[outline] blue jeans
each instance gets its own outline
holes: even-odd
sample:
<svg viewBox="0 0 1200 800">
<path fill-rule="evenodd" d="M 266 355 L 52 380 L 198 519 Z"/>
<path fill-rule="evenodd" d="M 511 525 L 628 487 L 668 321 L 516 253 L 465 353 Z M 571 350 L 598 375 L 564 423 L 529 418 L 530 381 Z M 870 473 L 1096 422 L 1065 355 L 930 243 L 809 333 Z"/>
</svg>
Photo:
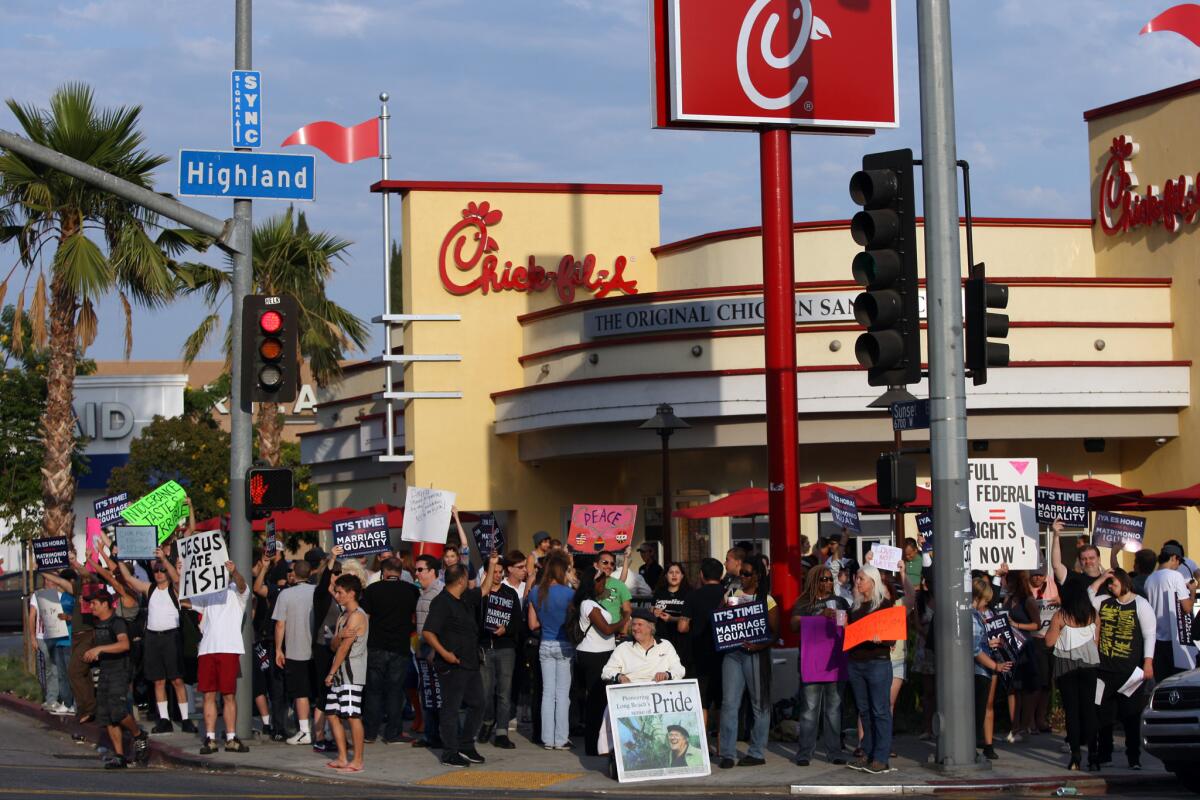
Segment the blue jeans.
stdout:
<svg viewBox="0 0 1200 800">
<path fill-rule="evenodd" d="M 56 667 L 58 684 L 57 689 L 59 702 L 69 707 L 73 707 L 75 702 L 68 674 L 68 666 L 70 658 L 71 648 L 69 644 L 52 647 L 54 663 Z"/>
<path fill-rule="evenodd" d="M 516 652 L 516 648 L 486 648 L 483 653 L 484 657 L 481 663 L 481 673 L 484 695 L 484 725 L 494 725 L 495 736 L 507 736 L 508 723 L 511 718 L 511 700 Z"/>
<path fill-rule="evenodd" d="M 749 745 L 747 755 L 756 758 L 763 758 L 768 737 L 770 720 L 770 705 L 769 688 L 762 685 L 760 661 L 770 651 L 749 652 L 739 649 L 726 652 L 722 662 L 722 699 L 720 723 L 719 752 L 721 758 L 735 758 L 737 754 L 737 739 L 739 710 L 744 690 L 748 691 L 752 713 Z"/>
<path fill-rule="evenodd" d="M 56 700 L 62 703 L 59 686 L 60 684 L 57 666 L 53 652 L 56 648 L 53 643 L 55 640 L 36 639 L 37 646 L 44 670 L 43 697 L 44 701 L 49 702 Z"/>
<path fill-rule="evenodd" d="M 801 688 L 804 701 L 799 721 L 797 760 L 811 760 L 816 747 L 818 726 L 821 726 L 821 739 L 828 758 L 832 759 L 841 756 L 841 700 L 838 682 L 803 684 Z"/>
<path fill-rule="evenodd" d="M 572 658 L 574 654 L 574 646 L 567 641 L 543 640 L 539 648 L 539 660 L 542 678 L 541 727 L 542 740 L 545 745 L 559 747 L 565 745 L 568 740 Z"/>
<path fill-rule="evenodd" d="M 868 759 L 888 765 L 892 736 L 892 718 L 890 706 L 890 692 L 892 680 L 892 671 L 890 659 L 871 659 L 864 661 L 850 660 L 848 666 L 849 680 L 862 721 L 864 733 L 862 747 Z"/>
<path fill-rule="evenodd" d="M 362 710 L 365 738 L 376 739 L 385 713 L 386 719 L 385 740 L 397 740 L 402 736 L 403 710 L 405 697 L 404 688 L 412 653 L 375 649 L 368 651 L 367 679 L 363 692 L 363 705 Z"/>
</svg>

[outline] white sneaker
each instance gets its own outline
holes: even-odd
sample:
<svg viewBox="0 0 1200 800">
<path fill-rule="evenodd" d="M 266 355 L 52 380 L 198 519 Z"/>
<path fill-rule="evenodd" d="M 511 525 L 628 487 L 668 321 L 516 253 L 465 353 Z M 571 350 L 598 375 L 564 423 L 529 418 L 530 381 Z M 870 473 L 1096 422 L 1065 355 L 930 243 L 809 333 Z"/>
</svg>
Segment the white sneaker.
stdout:
<svg viewBox="0 0 1200 800">
<path fill-rule="evenodd" d="M 56 702 L 49 710 L 56 715 L 69 715 L 74 713 L 74 710 L 61 702 Z"/>
<path fill-rule="evenodd" d="M 1024 741 L 1024 737 L 1022 734 L 1013 732 L 1010 731 L 1005 740 L 1009 743 L 1019 743 Z"/>
<path fill-rule="evenodd" d="M 300 731 L 287 739 L 286 743 L 290 745 L 304 745 L 312 743 L 310 732 L 306 731 Z"/>
</svg>

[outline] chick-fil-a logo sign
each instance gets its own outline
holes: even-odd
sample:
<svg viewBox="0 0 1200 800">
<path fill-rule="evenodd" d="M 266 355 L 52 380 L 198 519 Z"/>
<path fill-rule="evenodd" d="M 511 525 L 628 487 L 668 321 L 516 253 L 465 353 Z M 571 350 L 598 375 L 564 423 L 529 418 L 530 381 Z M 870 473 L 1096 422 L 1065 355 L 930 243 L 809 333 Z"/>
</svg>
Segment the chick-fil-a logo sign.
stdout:
<svg viewBox="0 0 1200 800">
<path fill-rule="evenodd" d="M 656 68 L 669 71 L 656 84 L 667 88 L 670 100 L 669 120 L 664 122 L 659 108 L 659 122 L 731 124 L 743 127 L 758 124 L 789 124 L 849 128 L 893 127 L 898 124 L 894 0 L 873 0 L 850 3 L 839 0 L 657 0 L 667 3 L 666 14 L 655 11 Z"/>
<path fill-rule="evenodd" d="M 1115 235 L 1143 226 L 1162 225 L 1167 232 L 1176 233 L 1183 223 L 1193 224 L 1200 216 L 1200 176 L 1181 175 L 1175 179 L 1167 180 L 1163 188 L 1150 184 L 1141 195 L 1136 193 L 1139 182 L 1130 162 L 1138 155 L 1140 147 L 1131 136 L 1123 135 L 1113 139 L 1107 160 L 1101 174 L 1098 192 L 1099 223 L 1107 235 Z"/>
<path fill-rule="evenodd" d="M 536 262 L 536 256 L 529 255 L 525 265 L 500 260 L 498 244 L 488 231 L 502 221 L 503 213 L 485 201 L 480 203 L 470 202 L 462 212 L 462 219 L 454 224 L 446 234 L 439 252 L 439 274 L 445 289 L 454 295 L 465 295 L 477 291 L 486 294 L 499 291 L 540 292 L 553 287 L 560 301 L 566 303 L 574 301 L 577 289 L 582 288 L 592 292 L 595 299 L 604 298 L 616 290 L 631 295 L 637 293 L 637 282 L 623 277 L 627 261 L 626 256 L 617 256 L 611 269 L 598 269 L 595 254 L 586 254 L 581 261 L 570 254 L 562 256 L 555 270 L 547 270 Z"/>
</svg>

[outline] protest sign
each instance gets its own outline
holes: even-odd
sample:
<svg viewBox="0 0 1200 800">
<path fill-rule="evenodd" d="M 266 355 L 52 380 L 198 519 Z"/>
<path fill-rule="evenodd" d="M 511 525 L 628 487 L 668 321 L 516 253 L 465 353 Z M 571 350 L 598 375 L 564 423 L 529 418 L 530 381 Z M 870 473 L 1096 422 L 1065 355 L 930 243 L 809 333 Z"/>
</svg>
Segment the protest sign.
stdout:
<svg viewBox="0 0 1200 800">
<path fill-rule="evenodd" d="M 406 493 L 402 530 L 402 541 L 445 544 L 456 496 L 453 492 L 428 488 L 409 486 Z"/>
<path fill-rule="evenodd" d="M 495 633 L 503 626 L 506 630 L 511 627 L 514 616 L 518 609 L 517 605 L 511 597 L 498 592 L 488 594 L 485 607 L 484 627 L 489 631 Z"/>
<path fill-rule="evenodd" d="M 844 650 L 849 650 L 861 643 L 873 641 L 876 636 L 881 641 L 898 641 L 907 639 L 905 608 L 901 606 L 894 606 L 871 613 L 846 627 L 843 645 Z"/>
<path fill-rule="evenodd" d="M 1193 615 L 1188 611 L 1182 607 L 1180 598 L 1175 598 L 1178 642 L 1186 646 L 1191 645 L 1193 638 Z"/>
<path fill-rule="evenodd" d="M 413 658 L 417 668 L 418 683 L 421 689 L 423 704 L 426 708 L 440 709 L 442 704 L 442 691 L 435 671 L 427 658 L 418 656 Z"/>
<path fill-rule="evenodd" d="M 568 536 L 568 547 L 572 552 L 595 553 L 605 550 L 617 552 L 628 549 L 636 521 L 637 505 L 601 505 L 577 504 L 573 506 Z"/>
<path fill-rule="evenodd" d="M 503 553 L 505 549 L 505 540 L 504 533 L 493 513 L 488 512 L 481 515 L 479 521 L 473 529 L 472 534 L 481 557 L 485 558 L 493 552 Z"/>
<path fill-rule="evenodd" d="M 332 522 L 332 529 L 334 545 L 343 547 L 342 557 L 362 556 L 391 551 L 387 515 L 380 514 L 349 518 Z"/>
<path fill-rule="evenodd" d="M 873 554 L 871 564 L 878 569 L 893 572 L 898 572 L 903 558 L 903 550 L 894 546 L 875 543 L 870 550 Z"/>
<path fill-rule="evenodd" d="M 711 624 L 715 647 L 718 652 L 736 649 L 744 645 L 766 643 L 772 640 L 767 619 L 767 609 L 765 601 L 753 600 L 732 605 L 713 610 Z"/>
<path fill-rule="evenodd" d="M 971 569 L 994 572 L 1004 563 L 1012 569 L 1035 569 L 1039 561 L 1038 544 L 1039 531 L 1036 518 L 1035 493 L 1038 461 L 1034 459 L 970 459 L 969 464 L 969 496 L 973 535 L 969 547 Z"/>
<path fill-rule="evenodd" d="M 93 504 L 96 517 L 104 528 L 122 520 L 122 511 L 130 505 L 128 491 L 97 500 Z"/>
<path fill-rule="evenodd" d="M 1092 533 L 1092 544 L 1098 546 L 1121 548 L 1133 552 L 1142 550 L 1146 518 L 1107 512 L 1096 512 Z"/>
<path fill-rule="evenodd" d="M 924 512 L 916 515 L 915 520 L 918 531 L 918 536 L 921 553 L 928 553 L 933 551 L 933 525 L 932 514 L 929 512 Z"/>
<path fill-rule="evenodd" d="M 157 529 L 153 526 L 129 526 L 119 525 L 115 527 L 117 552 L 119 559 L 125 561 L 146 560 L 154 558 L 157 545 Z"/>
<path fill-rule="evenodd" d="M 630 782 L 706 776 L 710 774 L 707 742 L 698 683 L 695 679 L 650 683 L 611 684 L 606 687 L 609 725 L 619 782 Z"/>
<path fill-rule="evenodd" d="M 1084 490 L 1068 490 L 1054 489 L 1037 486 L 1035 490 L 1036 512 L 1036 519 L 1039 525 L 1051 526 L 1056 520 L 1061 519 L 1067 528 L 1088 528 L 1088 492 Z"/>
<path fill-rule="evenodd" d="M 178 540 L 177 544 L 183 564 L 182 580 L 179 598 L 188 598 L 224 590 L 230 581 L 230 576 L 224 564 L 229 559 L 223 534 L 217 530 L 198 533 Z"/>
<path fill-rule="evenodd" d="M 998 661 L 1013 661 L 1024 646 L 1025 640 L 1023 636 L 1012 627 L 1008 612 L 999 612 L 984 621 L 985 637 L 989 641 L 994 638 L 1000 638 L 1002 654 Z"/>
<path fill-rule="evenodd" d="M 40 589 L 35 594 L 37 607 L 42 628 L 42 634 L 45 639 L 56 639 L 63 638 L 69 635 L 69 629 L 66 621 L 59 618 L 59 614 L 64 614 L 60 599 L 60 593 L 54 589 Z"/>
<path fill-rule="evenodd" d="M 67 537 L 36 538 L 32 542 L 37 571 L 56 570 L 66 568 L 69 564 L 68 560 L 69 542 Z"/>
<path fill-rule="evenodd" d="M 843 647 L 844 628 L 837 625 L 835 621 L 822 616 L 805 616 L 800 618 L 801 623 L 800 638 L 800 676 L 803 683 L 835 682 L 845 680 L 847 676 L 847 661 Z"/>
<path fill-rule="evenodd" d="M 861 533 L 861 526 L 856 501 L 852 495 L 832 489 L 827 489 L 827 496 L 831 514 L 835 524 L 848 530 Z"/>
<path fill-rule="evenodd" d="M 85 523 L 85 559 L 87 567 L 92 571 L 96 571 L 104 565 L 101 556 L 101 550 L 107 551 L 102 542 L 103 531 L 98 518 L 86 518 Z"/>
<path fill-rule="evenodd" d="M 278 550 L 282 549 L 279 545 L 276 535 L 277 528 L 274 519 L 267 518 L 264 525 L 266 535 L 264 549 L 267 554 L 272 554 Z"/>
<path fill-rule="evenodd" d="M 176 481 L 167 481 L 122 511 L 121 516 L 131 525 L 139 526 L 152 525 L 158 529 L 158 543 L 162 544 L 170 537 L 186 513 L 184 502 L 187 493 Z"/>
</svg>

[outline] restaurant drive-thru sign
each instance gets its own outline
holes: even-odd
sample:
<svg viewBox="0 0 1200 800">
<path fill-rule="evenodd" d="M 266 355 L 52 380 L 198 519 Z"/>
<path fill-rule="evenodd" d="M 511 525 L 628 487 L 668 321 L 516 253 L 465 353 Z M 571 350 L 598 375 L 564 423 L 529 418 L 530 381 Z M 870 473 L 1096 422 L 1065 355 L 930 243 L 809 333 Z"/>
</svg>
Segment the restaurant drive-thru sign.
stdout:
<svg viewBox="0 0 1200 800">
<path fill-rule="evenodd" d="M 716 126 L 753 127 L 766 124 L 862 131 L 899 126 L 895 0 L 864 2 L 822 2 L 818 0 L 658 0 L 654 1 L 655 123 L 657 127 Z"/>
</svg>

